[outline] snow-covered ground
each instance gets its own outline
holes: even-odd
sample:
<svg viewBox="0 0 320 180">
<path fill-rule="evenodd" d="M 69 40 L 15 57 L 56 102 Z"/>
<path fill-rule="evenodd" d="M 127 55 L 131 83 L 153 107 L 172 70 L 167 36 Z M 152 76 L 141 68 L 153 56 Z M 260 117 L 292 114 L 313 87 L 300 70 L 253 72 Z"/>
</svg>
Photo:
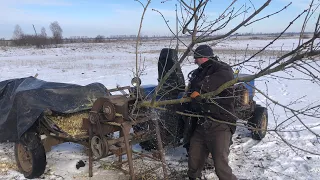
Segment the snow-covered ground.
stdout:
<svg viewBox="0 0 320 180">
<path fill-rule="evenodd" d="M 118 85 L 123 86 L 129 85 L 135 69 L 135 42 L 111 42 L 113 43 L 89 44 L 70 44 L 62 45 L 57 48 L 37 49 L 30 47 L 17 48 L 13 47 L 0 47 L 0 81 L 15 78 L 38 75 L 38 78 L 44 80 L 84 85 L 99 81 L 108 88 L 113 88 Z M 230 164 L 236 176 L 240 179 L 311 179 L 320 179 L 320 156 L 315 155 L 290 147 L 287 143 L 312 152 L 320 154 L 320 138 L 306 130 L 299 121 L 289 121 L 282 126 L 283 130 L 280 134 L 284 141 L 271 130 L 262 141 L 251 140 L 250 133 L 247 129 L 239 127 L 233 138 L 234 143 L 231 147 Z M 286 106 L 292 101 L 300 99 L 290 107 L 298 109 L 302 108 L 312 103 L 319 103 L 320 98 L 318 94 L 319 86 L 309 81 L 299 80 L 288 80 L 277 77 L 282 76 L 287 77 L 293 75 L 300 78 L 305 78 L 303 74 L 294 71 L 289 73 L 277 73 L 272 77 L 264 77 L 256 80 L 256 85 L 273 99 Z M 87 158 L 84 147 L 71 143 L 66 143 L 53 147 L 52 151 L 47 153 L 47 167 L 42 179 L 88 179 L 88 173 Z M 141 78 L 144 85 L 157 83 L 157 59 L 162 48 L 170 46 L 170 41 L 150 41 L 141 43 L 139 51 L 143 52 L 139 57 L 145 69 Z M 245 50 L 255 50 L 263 47 L 270 42 L 266 40 L 229 40 L 214 46 L 216 54 L 220 56 L 221 60 L 231 61 L 244 59 Z M 24 179 L 22 175 L 16 170 L 12 143 L 2 143 L 0 147 L 0 179 Z M 121 171 L 115 170 L 109 166 L 115 158 L 106 158 L 94 164 L 94 177 L 98 179 L 126 179 L 125 175 Z M 187 168 L 187 160 L 184 149 L 180 147 L 166 150 L 166 159 L 169 167 L 174 169 L 175 173 L 185 173 Z M 297 45 L 297 39 L 285 39 L 276 42 L 268 48 L 267 54 L 259 55 L 256 60 L 263 59 L 267 62 L 272 58 Z M 290 116 L 280 107 L 269 106 L 269 128 L 272 129 Z M 301 116 L 301 118 L 315 133 L 320 133 L 319 119 Z M 181 66 L 185 76 L 196 67 L 192 62 L 192 56 Z M 271 102 L 257 92 L 255 100 L 264 106 Z M 216 179 L 213 170 L 205 170 L 207 179 Z M 87 165 L 77 170 L 76 165 L 79 160 L 83 160 Z M 252 73 L 252 69 L 241 68 L 241 73 Z M 140 151 L 139 146 L 135 146 L 136 150 Z"/>
</svg>

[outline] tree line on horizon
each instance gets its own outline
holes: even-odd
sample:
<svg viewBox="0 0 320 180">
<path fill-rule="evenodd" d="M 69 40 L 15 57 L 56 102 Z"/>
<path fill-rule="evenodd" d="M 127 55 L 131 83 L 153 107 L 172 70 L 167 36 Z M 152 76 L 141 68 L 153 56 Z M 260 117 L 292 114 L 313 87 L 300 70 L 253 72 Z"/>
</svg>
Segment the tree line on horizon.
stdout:
<svg viewBox="0 0 320 180">
<path fill-rule="evenodd" d="M 38 48 L 44 48 L 45 46 L 61 44 L 66 43 L 101 43 L 112 40 L 129 40 L 138 38 L 136 35 L 111 35 L 107 37 L 103 35 L 97 35 L 96 37 L 80 36 L 71 36 L 68 38 L 63 38 L 63 30 L 57 20 L 49 24 L 50 29 L 53 36 L 49 37 L 44 26 L 38 34 L 34 26 L 34 34 L 27 34 L 23 32 L 22 28 L 18 24 L 15 26 L 12 39 L 7 41 L 12 41 L 11 45 L 16 46 L 35 46 Z M 237 33 L 231 36 L 239 37 L 237 36 L 275 36 L 280 33 L 266 33 L 260 32 L 256 33 L 248 32 L 242 33 Z M 151 39 L 155 38 L 160 39 L 172 38 L 172 35 L 144 35 L 139 37 L 142 39 Z M 299 32 L 286 32 L 285 35 L 290 36 L 299 35 Z M 309 38 L 308 34 L 306 31 L 304 38 Z M 4 38 L 0 38 L 1 43 L 5 41 Z M 185 35 L 180 37 L 181 38 L 185 37 L 188 38 L 188 35 Z M 8 43 L 4 44 L 8 46 Z M 254 39 L 256 38 L 251 38 Z"/>
<path fill-rule="evenodd" d="M 35 33 L 36 34 L 28 34 L 24 33 L 21 27 L 17 24 L 14 29 L 12 40 L 14 45 L 19 46 L 35 45 L 37 48 L 43 47 L 46 45 L 57 44 L 61 44 L 63 41 L 63 37 L 62 35 L 63 31 L 61 27 L 57 21 L 53 21 L 55 22 L 50 23 L 50 29 L 52 33 L 52 37 L 47 36 L 46 28 L 42 27 L 39 35 L 33 25 Z"/>
</svg>

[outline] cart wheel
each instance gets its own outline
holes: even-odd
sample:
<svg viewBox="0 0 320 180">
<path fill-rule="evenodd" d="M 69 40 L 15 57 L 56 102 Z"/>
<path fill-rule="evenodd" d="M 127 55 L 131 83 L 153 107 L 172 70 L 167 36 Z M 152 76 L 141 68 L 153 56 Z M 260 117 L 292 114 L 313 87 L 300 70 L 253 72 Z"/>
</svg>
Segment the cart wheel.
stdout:
<svg viewBox="0 0 320 180">
<path fill-rule="evenodd" d="M 253 116 L 249 121 L 249 125 L 252 127 L 260 129 L 258 130 L 252 130 L 252 138 L 256 140 L 261 140 L 265 137 L 267 130 L 268 121 L 268 117 L 267 108 L 257 105 L 255 108 L 253 115 Z"/>
<path fill-rule="evenodd" d="M 36 178 L 40 177 L 44 172 L 46 167 L 46 156 L 44 147 L 41 142 L 41 140 L 37 133 L 33 132 L 27 132 L 22 136 L 20 141 L 16 143 L 15 142 L 15 146 L 14 150 L 16 162 L 20 172 L 25 175 L 24 176 L 24 177 L 29 179 Z"/>
</svg>

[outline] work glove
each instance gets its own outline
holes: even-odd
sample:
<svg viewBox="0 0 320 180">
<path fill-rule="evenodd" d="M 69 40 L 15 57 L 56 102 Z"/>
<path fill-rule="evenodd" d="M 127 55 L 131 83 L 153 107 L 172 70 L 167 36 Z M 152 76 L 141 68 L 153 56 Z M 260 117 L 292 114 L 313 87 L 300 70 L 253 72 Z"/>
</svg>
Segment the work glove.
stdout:
<svg viewBox="0 0 320 180">
<path fill-rule="evenodd" d="M 200 112 L 198 113 L 202 112 L 202 108 L 203 100 L 201 97 L 199 92 L 195 91 L 190 95 L 191 101 L 191 107 L 192 111 L 196 112 Z"/>
<path fill-rule="evenodd" d="M 199 103 L 202 102 L 202 98 L 200 97 L 200 93 L 196 91 L 194 91 L 190 96 L 193 102 L 194 101 Z"/>
</svg>

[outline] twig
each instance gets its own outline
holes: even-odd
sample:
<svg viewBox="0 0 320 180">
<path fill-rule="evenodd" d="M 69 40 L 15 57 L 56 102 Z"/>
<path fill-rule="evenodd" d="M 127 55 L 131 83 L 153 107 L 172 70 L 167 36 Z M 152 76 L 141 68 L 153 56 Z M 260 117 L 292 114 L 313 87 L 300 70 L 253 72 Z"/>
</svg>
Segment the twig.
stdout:
<svg viewBox="0 0 320 180">
<path fill-rule="evenodd" d="M 143 10 L 142 16 L 141 17 L 140 24 L 137 37 L 135 50 L 136 56 L 136 72 L 135 77 L 139 78 L 139 74 L 138 61 L 138 49 L 139 43 L 141 39 L 140 40 L 141 31 L 143 23 L 143 18 L 144 20 L 145 13 L 148 7 L 151 2 L 151 0 L 148 0 L 148 1 L 145 7 L 139 0 L 134 0 L 140 3 L 144 9 Z M 131 112 L 132 115 L 135 110 L 138 103 L 140 92 L 140 85 L 138 82 L 136 87 L 137 95 L 135 103 Z"/>
<path fill-rule="evenodd" d="M 223 35 L 218 36 L 210 38 L 203 39 L 200 41 L 196 41 L 196 43 L 206 42 L 220 39 L 224 38 L 228 36 L 229 36 L 240 28 L 258 14 L 265 8 L 268 6 L 271 1 L 272 0 L 267 0 L 261 7 L 245 20 L 239 24 L 234 28 L 227 33 Z"/>
<path fill-rule="evenodd" d="M 268 47 L 271 45 L 283 35 L 289 28 L 293 23 L 294 22 L 304 13 L 307 11 L 305 9 L 302 13 L 297 16 L 294 20 L 290 22 L 288 26 L 279 34 L 276 38 L 263 48 L 257 52 L 249 58 L 246 60 L 240 63 L 232 65 L 232 67 L 237 66 L 241 64 L 243 64 L 249 61 L 253 58 L 258 54 L 262 52 Z M 292 54 L 294 53 L 289 53 Z"/>
<path fill-rule="evenodd" d="M 268 18 L 276 14 L 277 14 L 286 9 L 293 3 L 291 1 L 290 3 L 280 10 L 276 12 L 266 16 L 253 21 L 244 25 L 245 27 L 255 22 L 262 20 L 266 18 Z"/>
</svg>

